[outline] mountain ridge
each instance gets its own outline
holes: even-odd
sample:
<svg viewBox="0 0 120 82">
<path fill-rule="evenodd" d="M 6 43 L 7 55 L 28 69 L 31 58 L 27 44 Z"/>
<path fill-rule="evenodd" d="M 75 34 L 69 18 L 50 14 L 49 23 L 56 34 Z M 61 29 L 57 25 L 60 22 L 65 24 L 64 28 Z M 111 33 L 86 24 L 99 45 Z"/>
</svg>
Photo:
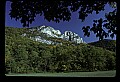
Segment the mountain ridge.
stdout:
<svg viewBox="0 0 120 82">
<path fill-rule="evenodd" d="M 45 39 L 42 39 L 43 36 L 40 35 L 41 33 L 47 36 L 48 37 L 53 38 L 51 37 L 55 38 L 60 39 L 60 38 L 64 40 L 73 42 L 78 44 L 81 43 L 85 43 L 87 42 L 83 41 L 83 39 L 77 34 L 71 31 L 66 31 L 62 34 L 60 30 L 57 30 L 52 27 L 43 25 L 41 26 L 34 27 L 28 28 L 28 29 L 29 32 L 34 33 L 36 32 L 39 33 L 35 35 L 37 36 L 31 37 L 30 38 L 36 41 L 48 43 L 46 44 L 52 44 L 52 42 L 50 41 L 46 42 Z M 26 33 L 25 33 L 23 34 L 22 35 L 22 36 L 26 36 Z"/>
<path fill-rule="evenodd" d="M 101 41 L 97 41 L 88 43 L 90 45 L 97 47 L 103 47 L 101 48 L 105 49 L 115 52 L 116 50 L 116 40 L 106 39 L 105 39 Z"/>
</svg>

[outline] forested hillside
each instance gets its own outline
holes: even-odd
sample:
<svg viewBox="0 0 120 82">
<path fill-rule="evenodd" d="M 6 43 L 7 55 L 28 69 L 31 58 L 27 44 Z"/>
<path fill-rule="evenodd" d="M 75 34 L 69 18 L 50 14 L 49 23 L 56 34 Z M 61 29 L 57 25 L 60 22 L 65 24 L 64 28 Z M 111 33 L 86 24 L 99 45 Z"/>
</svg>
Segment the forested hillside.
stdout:
<svg viewBox="0 0 120 82">
<path fill-rule="evenodd" d="M 6 27 L 5 30 L 5 63 L 6 73 L 30 73 L 49 72 L 61 72 L 80 71 L 94 71 L 101 70 L 99 71 L 108 70 L 114 70 L 116 66 L 116 57 L 115 52 L 110 51 L 102 48 L 96 47 L 86 44 L 82 43 L 78 45 L 72 45 L 73 43 L 68 42 L 70 41 L 63 41 L 64 44 L 60 45 L 54 45 L 46 44 L 31 40 L 30 38 L 21 36 L 26 30 L 27 32 L 27 28 L 18 28 Z M 57 38 L 56 40 L 58 40 Z M 62 40 L 61 41 L 62 43 Z"/>
<path fill-rule="evenodd" d="M 87 43 L 94 46 L 103 48 L 114 52 L 116 51 L 116 40 L 115 40 L 103 39 L 105 40 L 95 42 Z"/>
</svg>

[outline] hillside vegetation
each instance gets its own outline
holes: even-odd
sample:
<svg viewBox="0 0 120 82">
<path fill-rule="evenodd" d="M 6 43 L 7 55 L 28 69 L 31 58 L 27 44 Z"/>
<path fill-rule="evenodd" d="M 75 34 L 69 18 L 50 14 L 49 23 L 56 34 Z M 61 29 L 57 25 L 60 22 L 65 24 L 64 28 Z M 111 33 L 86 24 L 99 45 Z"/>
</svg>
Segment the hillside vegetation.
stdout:
<svg viewBox="0 0 120 82">
<path fill-rule="evenodd" d="M 103 39 L 105 40 L 95 42 L 87 43 L 94 46 L 103 48 L 114 52 L 116 51 L 116 40 L 115 40 Z"/>
<path fill-rule="evenodd" d="M 27 31 L 27 28 L 18 28 L 6 27 L 5 30 L 5 62 L 6 74 L 11 73 L 31 73 L 50 72 L 61 72 L 80 71 L 94 71 L 101 70 L 99 71 L 110 70 L 115 70 L 116 64 L 116 57 L 115 52 L 110 51 L 102 48 L 96 47 L 86 44 L 83 43 L 78 45 L 72 45 L 70 42 L 66 41 L 65 44 L 59 45 L 50 45 L 46 44 L 31 40 L 30 38 L 21 36 L 23 33 Z M 62 40 L 60 41 L 64 43 L 64 41 Z M 31 32 L 30 34 L 32 35 Z M 65 45 L 68 44 L 70 45 Z"/>
</svg>

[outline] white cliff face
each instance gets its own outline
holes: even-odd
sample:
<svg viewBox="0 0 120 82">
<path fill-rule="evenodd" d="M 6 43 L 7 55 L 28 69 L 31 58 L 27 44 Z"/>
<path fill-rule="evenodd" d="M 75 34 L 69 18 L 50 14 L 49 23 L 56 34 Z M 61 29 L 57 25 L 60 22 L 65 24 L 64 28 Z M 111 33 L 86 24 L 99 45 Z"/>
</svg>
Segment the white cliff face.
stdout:
<svg viewBox="0 0 120 82">
<path fill-rule="evenodd" d="M 32 39 L 36 39 L 34 40 L 37 41 L 48 44 L 52 44 L 53 42 L 49 40 L 42 39 L 40 36 L 36 36 L 36 37 Z"/>
<path fill-rule="evenodd" d="M 29 29 L 29 32 L 34 33 L 35 29 L 36 30 L 40 33 L 42 33 L 46 35 L 48 37 L 61 38 L 61 39 L 69 41 L 74 42 L 78 44 L 81 43 L 85 43 L 82 38 L 79 37 L 79 35 L 73 32 L 69 31 L 65 31 L 64 34 L 60 34 L 62 33 L 58 30 L 56 30 L 53 28 L 52 27 L 43 25 L 44 26 L 41 26 L 34 28 Z M 54 44 L 62 44 L 60 43 L 56 43 L 52 41 L 46 39 L 39 35 L 38 37 L 37 33 L 35 37 L 29 37 L 32 39 L 36 41 L 43 42 L 41 43 Z M 25 33 L 21 36 L 25 36 L 28 34 Z"/>
<path fill-rule="evenodd" d="M 57 29 L 55 33 L 61 35 L 61 32 L 58 30 Z"/>
<path fill-rule="evenodd" d="M 25 33 L 20 36 L 26 36 L 26 33 Z"/>
<path fill-rule="evenodd" d="M 53 29 L 53 28 L 48 26 L 48 27 L 45 28 L 45 26 L 41 26 L 40 29 L 41 27 L 40 32 L 45 33 L 48 35 L 50 36 L 48 37 L 54 37 L 59 38 L 59 37 L 61 34 L 62 33 L 58 30 Z"/>
<path fill-rule="evenodd" d="M 64 39 L 67 40 L 78 43 L 84 43 L 83 39 L 79 37 L 79 35 L 70 31 L 65 31 L 64 35 Z"/>
</svg>

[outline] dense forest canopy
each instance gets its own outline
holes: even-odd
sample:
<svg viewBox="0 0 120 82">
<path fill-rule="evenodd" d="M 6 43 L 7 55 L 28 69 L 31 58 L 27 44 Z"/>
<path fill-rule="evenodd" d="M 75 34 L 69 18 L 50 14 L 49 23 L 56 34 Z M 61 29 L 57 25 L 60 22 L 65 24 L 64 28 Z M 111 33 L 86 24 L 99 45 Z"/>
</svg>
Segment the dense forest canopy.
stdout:
<svg viewBox="0 0 120 82">
<path fill-rule="evenodd" d="M 116 52 L 116 40 L 114 40 L 104 39 L 103 41 L 99 41 L 88 43 L 89 44 L 97 47 L 101 47 L 108 50 L 115 52 Z"/>
<path fill-rule="evenodd" d="M 75 45 L 65 45 L 67 44 L 59 45 L 50 45 L 46 44 L 31 40 L 30 38 L 21 36 L 26 30 L 27 32 L 27 28 L 19 28 L 5 27 L 5 63 L 6 73 L 31 73 L 50 72 L 61 72 L 80 71 L 96 71 L 101 70 L 99 71 L 108 70 L 115 70 L 116 68 L 116 57 L 115 52 L 110 51 L 106 49 L 106 50 L 102 48 L 93 46 L 88 44 L 79 44 L 75 46 Z M 68 44 L 70 42 L 66 43 Z"/>
</svg>

